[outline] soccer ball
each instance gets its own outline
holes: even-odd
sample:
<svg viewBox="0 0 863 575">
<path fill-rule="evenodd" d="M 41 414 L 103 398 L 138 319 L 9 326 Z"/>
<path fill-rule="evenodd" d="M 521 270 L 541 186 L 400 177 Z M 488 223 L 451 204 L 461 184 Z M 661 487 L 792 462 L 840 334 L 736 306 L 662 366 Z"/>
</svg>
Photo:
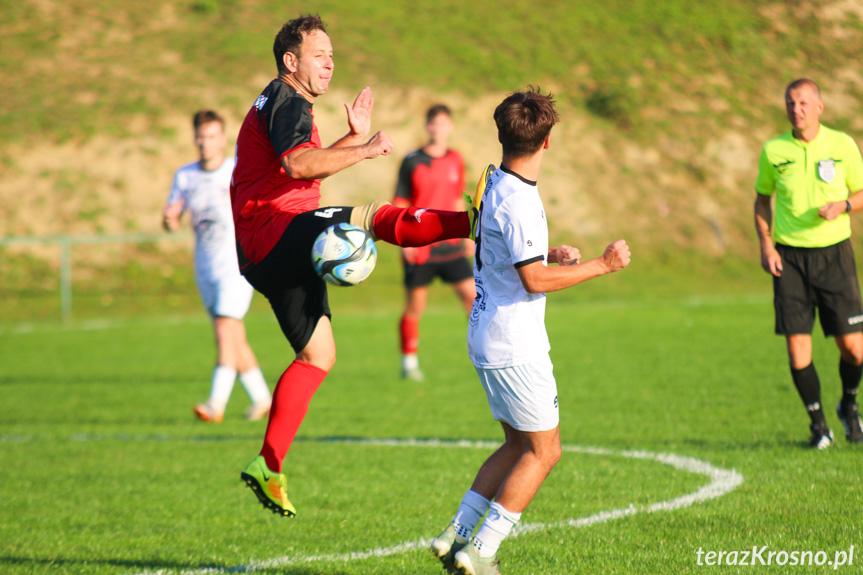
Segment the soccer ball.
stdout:
<svg viewBox="0 0 863 575">
<path fill-rule="evenodd" d="M 318 235 L 313 245 L 311 257 L 313 266 L 317 274 L 330 283 L 337 286 L 351 286 L 359 284 L 369 276 L 375 267 L 377 256 L 377 249 L 371 236 L 362 228 L 344 223 L 339 223 L 329 227 Z"/>
</svg>

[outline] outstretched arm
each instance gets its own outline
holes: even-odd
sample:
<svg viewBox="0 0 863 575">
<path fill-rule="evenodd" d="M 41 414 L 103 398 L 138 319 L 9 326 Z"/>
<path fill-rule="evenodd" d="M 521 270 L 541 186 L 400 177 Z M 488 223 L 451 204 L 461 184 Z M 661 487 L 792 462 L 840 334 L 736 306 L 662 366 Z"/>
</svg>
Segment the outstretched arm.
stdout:
<svg viewBox="0 0 863 575">
<path fill-rule="evenodd" d="M 578 258 L 572 258 L 573 252 L 567 252 L 571 257 L 563 259 L 570 262 L 556 267 L 543 266 L 540 260 L 517 269 L 523 285 L 528 293 L 544 293 L 562 290 L 599 276 L 618 271 L 629 265 L 631 258 L 631 253 L 625 240 L 619 240 L 607 246 L 601 257 L 579 264 L 575 263 Z M 566 246 L 555 248 L 556 252 L 555 257 L 560 257 L 560 250 Z M 551 263 L 551 249 L 549 263 Z"/>
<path fill-rule="evenodd" d="M 355 164 L 366 159 L 370 159 L 390 154 L 393 149 L 393 141 L 381 130 L 375 134 L 369 141 L 362 145 L 323 149 L 313 148 L 299 148 L 289 154 L 282 159 L 282 165 L 287 175 L 295 179 L 323 179 Z"/>
<path fill-rule="evenodd" d="M 345 104 L 349 128 L 349 133 L 325 149 L 311 148 L 299 148 L 282 158 L 282 165 L 287 175 L 295 179 L 323 179 L 363 160 L 391 154 L 394 146 L 392 141 L 383 131 L 379 131 L 366 142 L 371 125 L 371 115 L 374 103 L 370 88 L 366 87 L 358 95 L 352 106 Z"/>
</svg>

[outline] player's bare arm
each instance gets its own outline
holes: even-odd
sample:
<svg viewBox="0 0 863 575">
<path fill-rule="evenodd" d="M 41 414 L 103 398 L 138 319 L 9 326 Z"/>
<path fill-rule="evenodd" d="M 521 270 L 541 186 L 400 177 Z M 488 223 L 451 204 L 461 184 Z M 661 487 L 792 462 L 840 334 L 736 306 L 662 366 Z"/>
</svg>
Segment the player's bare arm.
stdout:
<svg viewBox="0 0 863 575">
<path fill-rule="evenodd" d="M 631 260 L 631 252 L 625 240 L 619 240 L 606 247 L 602 256 L 577 265 L 566 265 L 554 267 L 544 266 L 540 261 L 518 268 L 518 272 L 523 285 L 528 293 L 545 293 L 562 290 L 584 282 L 599 276 L 619 271 L 628 266 Z"/>
<path fill-rule="evenodd" d="M 323 179 L 355 164 L 363 160 L 389 155 L 393 150 L 394 145 L 391 139 L 383 131 L 379 131 L 370 139 L 365 144 L 354 146 L 321 149 L 313 148 L 299 148 L 289 154 L 282 159 L 282 165 L 287 175 L 295 179 Z"/>
<path fill-rule="evenodd" d="M 847 201 L 829 202 L 819 209 L 819 216 L 824 219 L 829 221 L 834 219 L 843 213 L 857 211 L 863 204 L 863 196 L 860 196 L 862 190 L 856 192 L 850 196 Z"/>
<path fill-rule="evenodd" d="M 756 232 L 759 238 L 761 249 L 761 263 L 762 267 L 766 272 L 778 277 L 781 275 L 782 267 L 781 257 L 774 247 L 772 239 L 771 226 L 773 218 L 771 202 L 771 197 L 763 194 L 756 194 L 756 200 L 754 206 L 754 215 Z"/>
<path fill-rule="evenodd" d="M 163 227 L 166 231 L 171 232 L 178 230 L 180 227 L 180 219 L 183 208 L 183 202 L 181 201 L 167 205 L 163 211 L 163 218 L 162 223 Z"/>
</svg>

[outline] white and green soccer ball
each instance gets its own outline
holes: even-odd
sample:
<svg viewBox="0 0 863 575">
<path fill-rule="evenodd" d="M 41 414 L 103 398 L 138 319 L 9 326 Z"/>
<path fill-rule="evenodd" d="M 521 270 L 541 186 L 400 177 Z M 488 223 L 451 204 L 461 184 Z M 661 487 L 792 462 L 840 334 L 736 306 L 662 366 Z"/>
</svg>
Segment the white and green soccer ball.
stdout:
<svg viewBox="0 0 863 575">
<path fill-rule="evenodd" d="M 354 286 L 365 280 L 373 272 L 377 258 L 377 249 L 371 236 L 362 228 L 347 223 L 340 223 L 331 226 L 319 234 L 314 243 L 311 256 L 313 266 L 317 274 L 331 284 L 339 286 Z"/>
</svg>

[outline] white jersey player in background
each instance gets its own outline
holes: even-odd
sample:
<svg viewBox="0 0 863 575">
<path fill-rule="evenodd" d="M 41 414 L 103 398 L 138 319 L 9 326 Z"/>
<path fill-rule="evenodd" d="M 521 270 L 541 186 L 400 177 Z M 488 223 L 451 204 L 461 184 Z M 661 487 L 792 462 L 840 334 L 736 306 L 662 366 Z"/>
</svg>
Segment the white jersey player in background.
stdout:
<svg viewBox="0 0 863 575">
<path fill-rule="evenodd" d="M 493 417 L 502 424 L 506 442 L 484 462 L 450 525 L 432 541 L 431 550 L 451 573 L 474 575 L 499 575 L 497 551 L 561 456 L 557 392 L 549 351 L 550 347 L 544 323 L 546 292 L 564 289 L 598 276 L 624 269 L 630 262 L 630 250 L 623 239 L 608 246 L 601 257 L 581 264 L 579 250 L 568 246 L 548 248 L 548 228 L 537 184 L 542 158 L 550 143 L 550 130 L 559 121 L 552 95 L 542 95 L 536 86 L 508 96 L 493 113 L 503 151 L 500 170 L 489 165 L 477 188 L 487 187 L 480 197 L 474 270 L 477 295 L 470 317 L 468 332 L 469 356 L 485 389 Z M 488 515 L 475 536 L 473 530 L 487 511 Z"/>
<path fill-rule="evenodd" d="M 182 167 L 176 172 L 172 188 L 163 213 L 163 226 L 169 231 L 179 229 L 181 215 L 188 212 L 196 239 L 195 254 L 195 278 L 205 307 L 212 318 L 217 348 L 217 361 L 213 372 L 210 396 L 207 401 L 195 407 L 195 414 L 203 421 L 220 423 L 238 375 L 253 404 L 245 411 L 248 419 L 257 420 L 266 416 L 270 410 L 271 396 L 256 358 L 247 341 L 243 319 L 250 306 L 254 289 L 239 273 L 229 188 L 235 158 L 225 156 L 226 139 L 223 119 L 213 111 L 203 110 L 194 115 L 195 140 L 199 153 L 199 160 Z"/>
</svg>

